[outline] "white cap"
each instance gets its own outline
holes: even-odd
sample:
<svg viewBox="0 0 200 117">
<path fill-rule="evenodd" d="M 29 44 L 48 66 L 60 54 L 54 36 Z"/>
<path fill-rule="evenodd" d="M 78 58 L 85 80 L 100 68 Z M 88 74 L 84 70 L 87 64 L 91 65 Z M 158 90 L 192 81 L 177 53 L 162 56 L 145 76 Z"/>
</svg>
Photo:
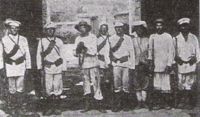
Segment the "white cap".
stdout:
<svg viewBox="0 0 200 117">
<path fill-rule="evenodd" d="M 133 22 L 133 25 L 136 26 L 142 26 L 147 27 L 147 25 L 145 21 L 137 21 Z"/>
<path fill-rule="evenodd" d="M 124 24 L 120 22 L 115 22 L 114 25 L 114 27 L 119 27 L 124 26 Z"/>
<path fill-rule="evenodd" d="M 44 28 L 48 29 L 49 28 L 56 28 L 56 25 L 53 23 L 51 22 L 46 24 L 45 23 Z"/>
<path fill-rule="evenodd" d="M 102 25 L 108 25 L 108 23 L 104 21 L 103 21 L 99 23 L 99 27 Z"/>
<path fill-rule="evenodd" d="M 15 21 L 10 19 L 8 20 L 6 21 L 8 22 L 4 22 L 11 26 L 19 27 L 21 24 L 19 21 Z"/>
<path fill-rule="evenodd" d="M 11 18 L 9 18 L 5 20 L 4 23 L 5 24 L 7 25 L 13 21 Z"/>
<path fill-rule="evenodd" d="M 182 18 L 180 19 L 176 22 L 180 25 L 185 23 L 189 24 L 190 23 L 190 19 L 188 18 Z"/>
</svg>

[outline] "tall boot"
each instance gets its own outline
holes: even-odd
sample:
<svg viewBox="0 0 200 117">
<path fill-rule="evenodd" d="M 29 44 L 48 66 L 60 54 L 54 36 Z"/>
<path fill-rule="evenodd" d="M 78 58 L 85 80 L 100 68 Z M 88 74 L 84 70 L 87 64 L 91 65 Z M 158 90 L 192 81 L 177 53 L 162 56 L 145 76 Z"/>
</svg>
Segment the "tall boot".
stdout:
<svg viewBox="0 0 200 117">
<path fill-rule="evenodd" d="M 25 96 L 24 93 L 21 93 L 17 92 L 17 114 L 20 116 L 24 116 L 26 113 L 26 108 L 24 104 L 25 99 L 24 101 L 25 98 L 23 97 Z"/>
<path fill-rule="evenodd" d="M 54 114 L 57 115 L 61 115 L 62 113 L 62 111 L 60 109 L 60 100 L 61 102 L 60 96 L 56 96 L 53 101 L 54 105 L 53 108 L 54 106 Z"/>
<path fill-rule="evenodd" d="M 112 107 L 112 112 L 119 112 L 121 109 L 121 92 L 116 92 L 118 93 L 114 93 L 113 100 L 113 101 L 112 104 L 113 102 Z"/>
<path fill-rule="evenodd" d="M 193 96 L 192 91 L 186 91 L 185 101 L 185 105 L 186 104 L 184 108 L 187 109 L 191 110 L 192 108 L 193 110 L 192 100 Z"/>
<path fill-rule="evenodd" d="M 130 109 L 129 95 L 129 93 L 125 92 L 123 92 L 122 101 L 123 112 L 124 111 L 129 111 Z"/>
<path fill-rule="evenodd" d="M 7 101 L 8 105 L 8 111 L 10 112 L 8 112 L 11 116 L 15 117 L 13 116 L 16 116 L 16 107 L 17 109 L 16 104 L 16 100 L 17 102 L 16 98 L 17 99 L 15 94 L 9 94 L 8 103 Z"/>
<path fill-rule="evenodd" d="M 163 94 L 164 98 L 163 96 L 164 102 L 164 108 L 168 110 L 170 110 L 172 106 L 171 102 L 172 102 L 171 98 L 171 94 L 169 93 Z"/>
<path fill-rule="evenodd" d="M 153 100 L 152 98 L 153 102 L 153 106 L 152 108 L 153 110 L 157 110 L 161 109 L 161 98 L 160 91 L 154 91 L 153 98 L 152 96 Z"/>
<path fill-rule="evenodd" d="M 53 102 L 52 104 L 53 100 L 53 96 L 51 96 L 47 97 L 47 98 L 44 105 L 45 107 L 43 113 L 44 116 L 49 116 L 53 114 L 53 107 L 52 109 L 53 105 Z"/>
<path fill-rule="evenodd" d="M 97 103 L 98 111 L 102 113 L 106 113 L 108 112 L 104 109 L 103 105 L 103 101 L 101 100 L 97 100 Z"/>
<path fill-rule="evenodd" d="M 84 104 L 84 110 L 81 111 L 81 113 L 84 113 L 90 111 L 90 96 L 91 98 L 90 94 L 88 94 L 83 97 L 85 98 L 84 101 L 85 101 Z"/>
</svg>

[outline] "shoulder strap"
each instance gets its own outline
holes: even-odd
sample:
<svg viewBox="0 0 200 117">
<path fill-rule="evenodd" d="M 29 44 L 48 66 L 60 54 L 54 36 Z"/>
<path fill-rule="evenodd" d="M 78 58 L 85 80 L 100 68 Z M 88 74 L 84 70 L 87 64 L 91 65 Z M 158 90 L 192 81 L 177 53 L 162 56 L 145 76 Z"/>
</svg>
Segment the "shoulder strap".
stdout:
<svg viewBox="0 0 200 117">
<path fill-rule="evenodd" d="M 111 49 L 112 52 L 116 52 L 120 47 L 121 46 L 123 41 L 124 41 L 124 38 L 120 37 L 120 39 L 118 41 L 115 45 L 115 47 L 114 45 Z"/>
<path fill-rule="evenodd" d="M 107 35 L 105 39 L 102 35 L 101 37 L 105 40 L 101 41 L 103 42 L 98 45 L 97 46 L 97 51 L 99 52 L 106 44 L 106 42 L 109 37 Z"/>
</svg>

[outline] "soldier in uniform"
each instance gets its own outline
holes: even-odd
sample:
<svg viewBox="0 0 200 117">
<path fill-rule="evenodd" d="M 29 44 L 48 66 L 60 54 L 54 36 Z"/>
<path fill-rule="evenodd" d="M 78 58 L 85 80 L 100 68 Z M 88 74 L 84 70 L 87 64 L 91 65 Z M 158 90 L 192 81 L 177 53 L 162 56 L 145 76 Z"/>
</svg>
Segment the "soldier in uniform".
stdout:
<svg viewBox="0 0 200 117">
<path fill-rule="evenodd" d="M 80 21 L 76 26 L 75 24 L 75 29 L 76 29 L 80 32 L 80 36 L 77 37 L 75 41 L 76 51 L 75 57 L 76 56 L 80 57 L 79 58 L 79 64 L 82 70 L 83 80 L 83 86 L 85 102 L 85 107 L 83 111 L 80 112 L 86 112 L 90 110 L 91 108 L 91 102 L 93 96 L 94 98 L 98 105 L 98 110 L 101 112 L 105 112 L 100 106 L 102 102 L 103 98 L 100 86 L 100 81 L 101 81 L 99 73 L 99 67 L 97 55 L 98 55 L 97 48 L 97 37 L 94 35 L 90 33 L 91 29 L 91 26 L 85 21 Z M 92 97 L 92 92 L 91 85 L 92 85 L 94 93 L 94 94 Z"/>
<path fill-rule="evenodd" d="M 159 18 L 155 20 L 155 23 L 156 33 L 150 35 L 149 44 L 149 57 L 148 57 L 151 68 L 151 69 L 154 72 L 153 77 L 154 96 L 152 97 L 154 104 L 153 110 L 154 109 L 158 109 L 163 108 L 170 109 L 171 105 L 169 105 L 170 103 L 171 95 L 170 76 L 170 74 L 174 56 L 174 49 L 172 36 L 168 33 L 164 31 L 164 20 L 161 18 Z"/>
<path fill-rule="evenodd" d="M 111 69 L 112 71 L 112 69 L 110 65 L 110 45 L 109 41 L 110 35 L 108 33 L 108 24 L 105 22 L 101 22 L 100 26 L 99 33 L 97 36 L 98 40 L 97 39 L 98 46 L 97 44 L 98 58 L 100 70 L 100 75 L 102 76 L 101 81 L 101 85 L 102 91 L 104 98 L 104 103 L 109 104 L 110 100 L 111 87 L 112 85 L 111 86 L 112 80 L 111 81 L 112 73 Z"/>
<path fill-rule="evenodd" d="M 124 34 L 123 23 L 119 22 L 115 22 L 115 28 L 116 34 L 115 34 L 110 37 L 111 53 L 112 53 L 111 58 L 113 68 L 114 84 L 114 96 L 112 112 L 116 112 L 120 111 L 122 105 L 124 111 L 128 110 L 130 108 L 128 107 L 129 103 L 128 100 L 130 84 L 129 86 L 129 70 L 131 69 L 135 69 L 135 56 L 133 44 L 130 36 Z"/>
<path fill-rule="evenodd" d="M 46 37 L 42 38 L 43 39 L 39 40 L 37 52 L 37 66 L 39 71 L 41 75 L 44 79 L 45 89 L 47 97 L 46 107 L 45 111 L 42 113 L 45 115 L 49 115 L 54 114 L 59 115 L 61 114 L 61 110 L 59 109 L 60 101 L 60 95 L 62 94 L 63 88 L 63 82 L 62 77 L 65 70 L 66 72 L 66 63 L 63 58 L 64 57 L 63 52 L 64 54 L 63 45 L 64 45 L 62 40 L 54 35 L 56 28 L 55 24 L 51 23 L 49 23 L 44 26 L 46 33 Z"/>
<path fill-rule="evenodd" d="M 149 39 L 147 33 L 147 25 L 145 21 L 137 21 L 133 23 L 135 33 L 135 37 L 133 38 L 133 42 L 135 50 L 135 57 L 136 55 L 135 66 L 136 64 L 135 69 L 136 76 L 134 79 L 134 87 L 136 91 L 137 101 L 138 99 L 138 104 L 136 108 L 140 108 L 143 107 L 147 108 L 146 101 L 147 94 L 146 90 L 148 89 L 149 80 L 148 75 L 148 65 L 147 61 L 148 55 L 148 45 Z"/>
<path fill-rule="evenodd" d="M 24 98 L 24 79 L 30 71 L 31 67 L 31 61 L 28 43 L 26 38 L 20 35 L 19 35 L 18 31 L 21 24 L 20 22 L 12 20 L 11 20 L 7 22 L 7 24 L 9 29 L 7 35 L 5 35 L 2 39 L 3 48 L 4 52 L 4 58 L 6 74 L 8 80 L 9 90 L 9 99 L 11 102 L 11 115 L 16 116 L 16 115 L 21 116 L 23 116 L 25 113 L 22 111 Z"/>
<path fill-rule="evenodd" d="M 199 62 L 200 58 L 199 45 L 198 40 L 196 36 L 190 32 L 190 19 L 188 18 L 182 18 L 177 21 L 179 27 L 178 27 L 180 32 L 179 33 L 176 37 L 174 37 L 176 53 L 175 60 L 178 65 L 178 87 L 180 92 L 178 94 L 180 98 L 180 102 L 182 99 L 182 103 L 184 103 L 184 105 L 181 105 L 181 102 L 178 107 L 184 107 L 191 110 L 193 102 L 192 104 L 195 92 L 194 87 L 195 89 L 195 83 L 197 82 L 196 77 L 196 71 L 197 63 Z"/>
</svg>

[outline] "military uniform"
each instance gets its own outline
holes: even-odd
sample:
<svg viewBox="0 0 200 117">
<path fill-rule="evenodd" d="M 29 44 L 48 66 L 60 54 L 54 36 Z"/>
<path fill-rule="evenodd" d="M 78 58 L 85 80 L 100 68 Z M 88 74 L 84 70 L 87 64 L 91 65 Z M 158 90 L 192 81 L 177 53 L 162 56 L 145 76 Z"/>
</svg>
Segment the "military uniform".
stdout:
<svg viewBox="0 0 200 117">
<path fill-rule="evenodd" d="M 45 75 L 45 82 L 46 92 L 48 96 L 53 95 L 58 96 L 62 94 L 63 89 L 62 72 L 65 71 L 66 71 L 66 62 L 65 62 L 63 57 L 64 57 L 63 43 L 62 40 L 56 37 L 45 37 L 47 38 L 42 38 L 39 42 L 37 53 L 37 65 L 38 69 L 44 69 Z M 51 52 L 45 55 L 44 55 L 46 50 L 49 48 L 49 44 L 54 41 L 55 42 L 55 46 L 52 48 Z"/>
</svg>

